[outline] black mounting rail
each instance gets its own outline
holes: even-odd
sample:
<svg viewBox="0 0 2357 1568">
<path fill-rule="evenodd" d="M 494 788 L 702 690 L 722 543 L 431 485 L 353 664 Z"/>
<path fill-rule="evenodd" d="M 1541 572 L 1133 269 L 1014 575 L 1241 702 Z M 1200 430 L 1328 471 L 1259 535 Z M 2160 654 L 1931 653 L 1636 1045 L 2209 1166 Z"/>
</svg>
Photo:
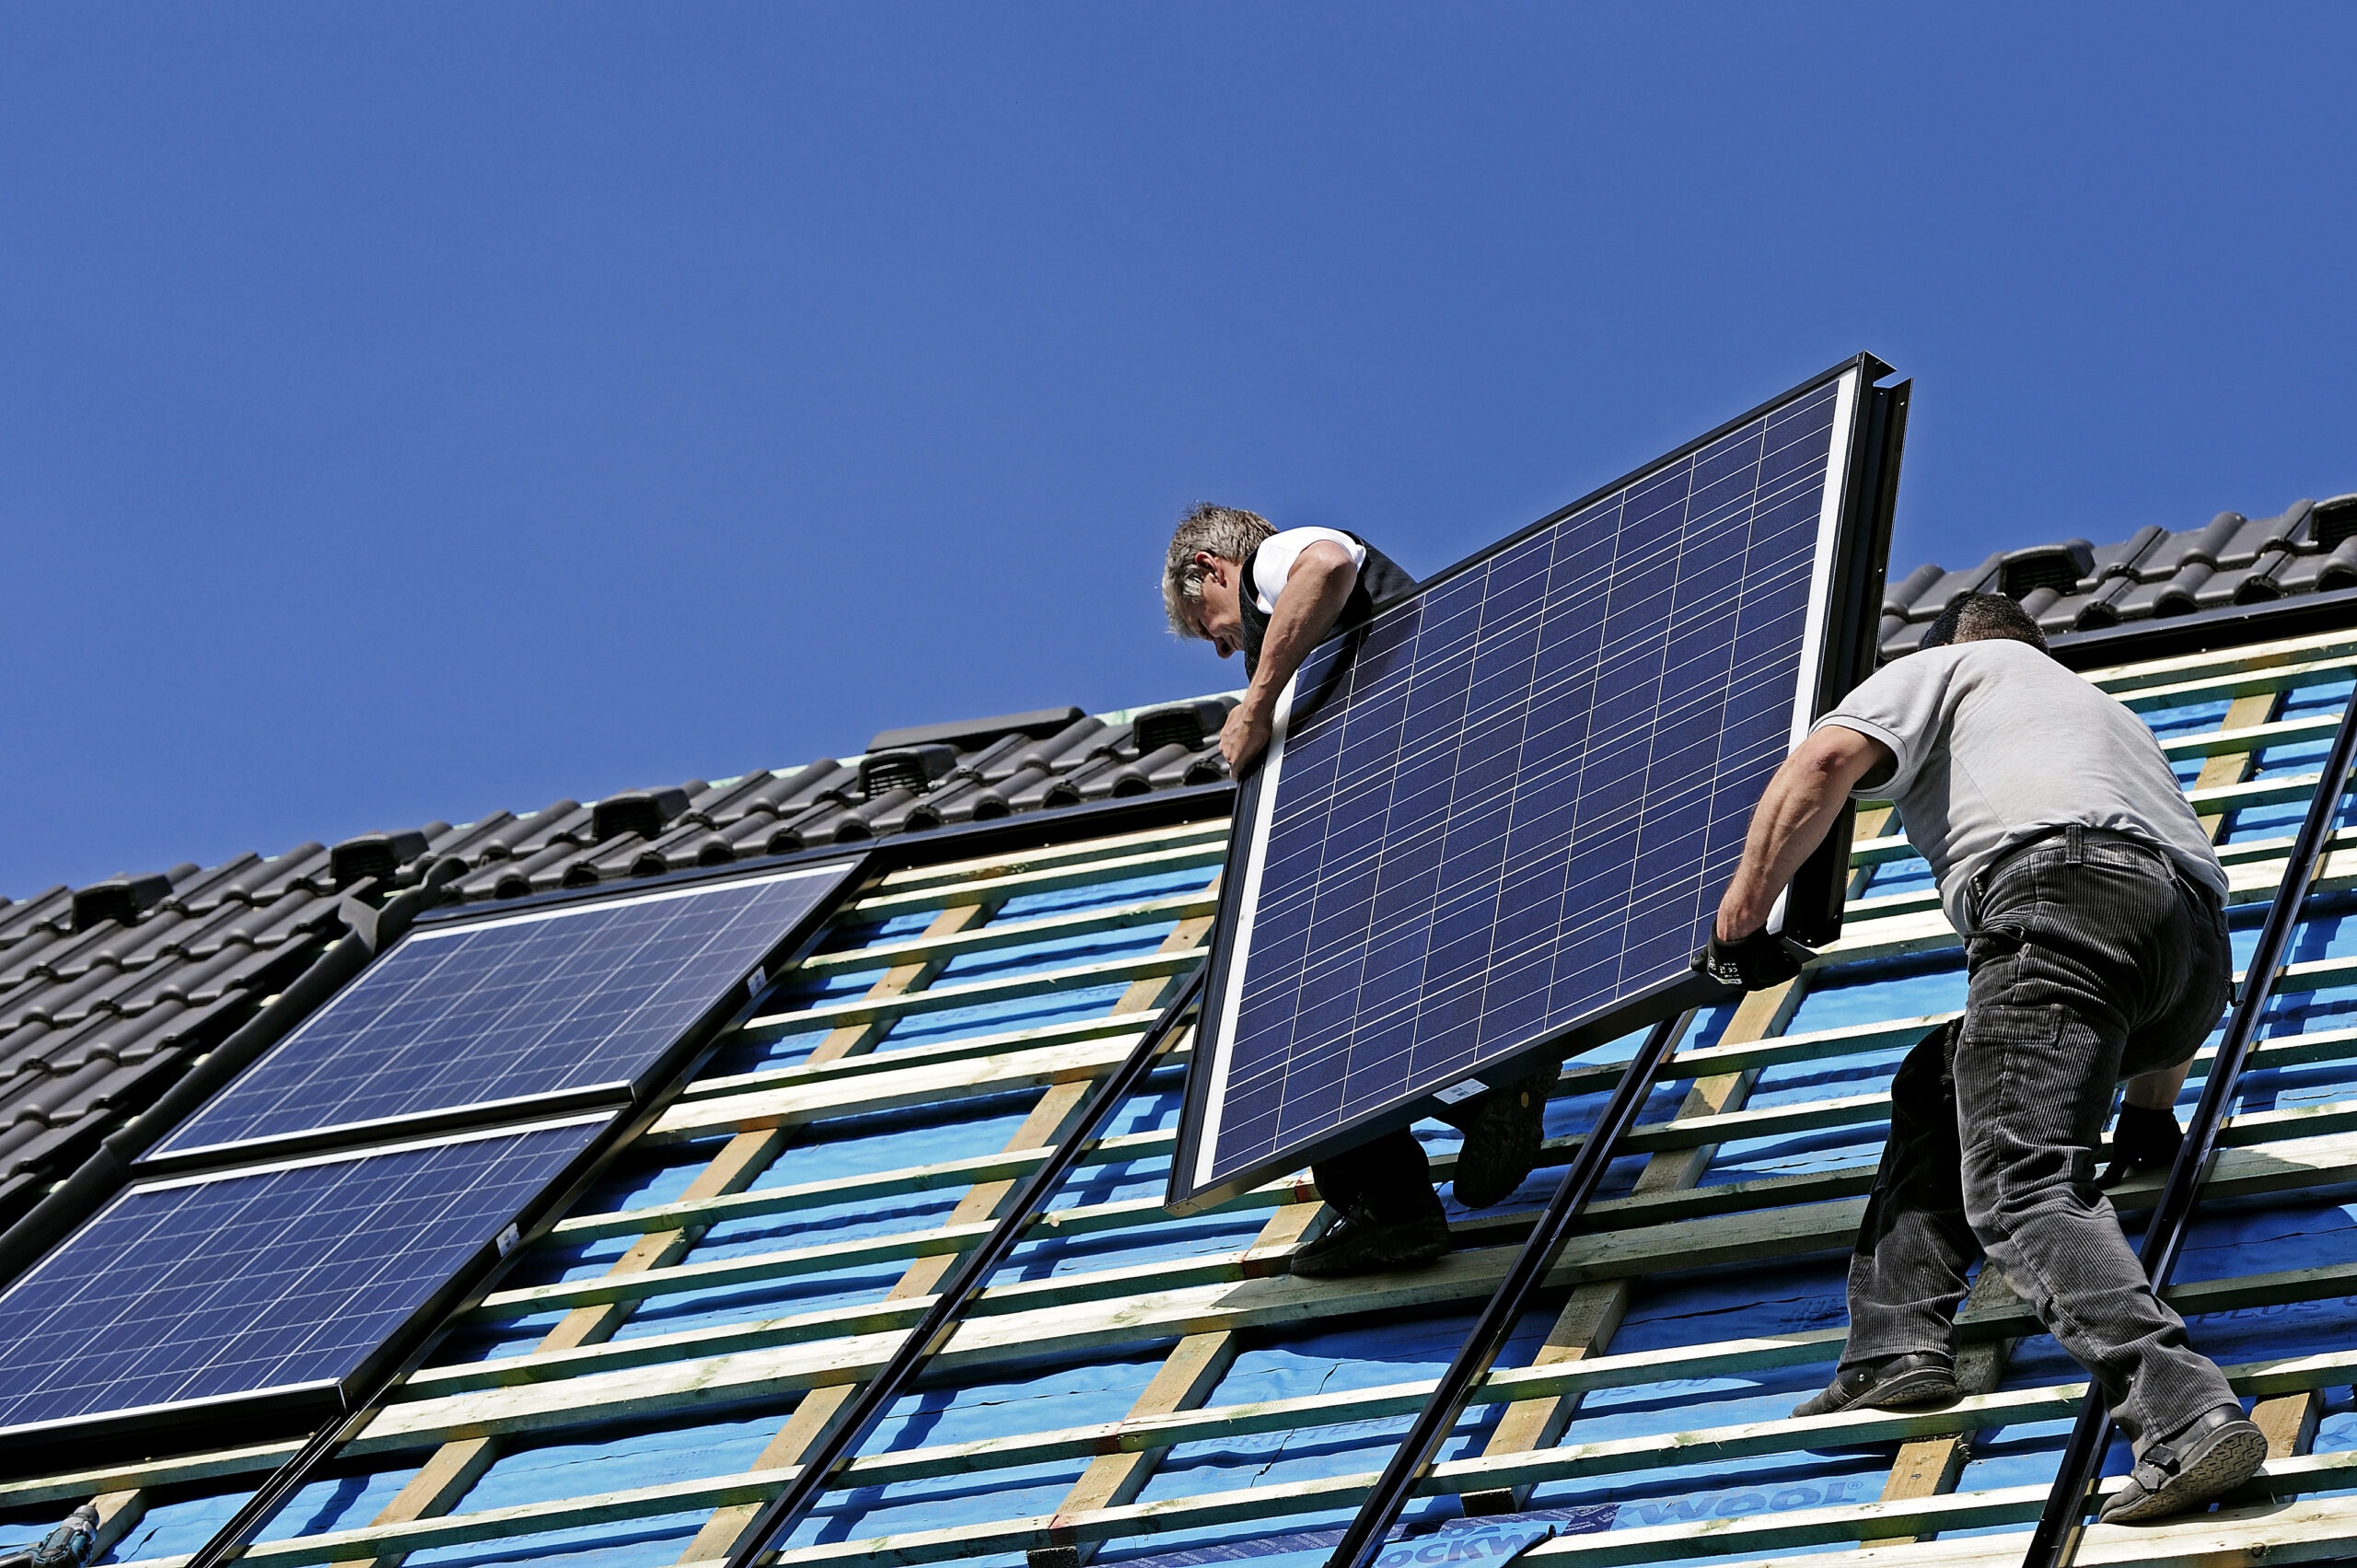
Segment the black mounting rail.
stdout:
<svg viewBox="0 0 2357 1568">
<path fill-rule="evenodd" d="M 2277 980 L 2349 781 L 2352 759 L 2357 759 L 2357 698 L 2352 698 L 2338 726 L 2316 790 L 2263 925 L 2241 989 L 2180 1149 L 2142 1238 L 2139 1256 L 2155 1292 L 2165 1289 L 2178 1260 L 2230 1100 Z M 2112 1423 L 2099 1391 L 2091 1384 L 2024 1559 L 2024 1568 L 2066 1568 L 2079 1548 Z"/>
<path fill-rule="evenodd" d="M 794 1479 L 749 1522 L 726 1560 L 726 1568 L 750 1568 L 772 1542 L 789 1532 L 824 1492 L 834 1470 L 866 1439 L 895 1400 L 955 1330 L 971 1299 L 1039 1220 L 1047 1204 L 1115 1109 L 1138 1089 L 1152 1070 L 1163 1045 L 1201 996 L 1207 970 L 1199 964 L 1179 994 L 1166 1007 L 1117 1071 L 1099 1080 L 1054 1152 L 1024 1180 L 992 1233 L 964 1256 L 935 1293 L 935 1301 L 873 1379 L 869 1380 L 824 1437 L 799 1461 Z"/>
<path fill-rule="evenodd" d="M 1693 1015 L 1689 1012 L 1656 1024 L 1638 1048 L 1538 1222 L 1421 1411 L 1329 1558 L 1325 1568 L 1370 1568 L 1385 1544 L 1386 1537 L 1460 1415 L 1474 1387 L 1486 1376 L 1540 1285 L 1614 1157 L 1616 1148 L 1643 1104 L 1661 1069 Z"/>
</svg>

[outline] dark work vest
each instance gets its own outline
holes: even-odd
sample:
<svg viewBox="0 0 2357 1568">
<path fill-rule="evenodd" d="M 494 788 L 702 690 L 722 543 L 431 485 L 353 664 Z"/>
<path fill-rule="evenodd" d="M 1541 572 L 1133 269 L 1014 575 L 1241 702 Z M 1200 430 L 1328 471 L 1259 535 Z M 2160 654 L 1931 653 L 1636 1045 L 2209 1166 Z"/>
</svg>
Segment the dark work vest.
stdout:
<svg viewBox="0 0 2357 1568">
<path fill-rule="evenodd" d="M 1334 630 L 1344 629 L 1369 620 L 1376 604 L 1415 590 L 1418 583 L 1407 572 L 1358 535 L 1346 534 L 1366 551 L 1356 582 L 1335 621 Z M 1242 564 L 1238 599 L 1248 679 L 1254 672 L 1271 616 L 1260 609 L 1254 588 L 1253 568 L 1258 552 L 1257 545 Z"/>
</svg>

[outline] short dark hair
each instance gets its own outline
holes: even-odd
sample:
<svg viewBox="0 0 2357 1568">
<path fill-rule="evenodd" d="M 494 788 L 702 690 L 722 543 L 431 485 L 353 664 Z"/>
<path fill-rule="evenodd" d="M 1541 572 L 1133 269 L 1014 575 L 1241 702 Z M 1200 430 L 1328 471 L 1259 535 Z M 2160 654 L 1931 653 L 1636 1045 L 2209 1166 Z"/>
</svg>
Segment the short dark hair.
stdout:
<svg viewBox="0 0 2357 1568">
<path fill-rule="evenodd" d="M 1929 648 L 1961 643 L 2000 638 L 2026 642 L 2044 651 L 2049 649 L 2045 634 L 2016 600 L 2001 594 L 1973 593 L 1956 597 L 1927 630 L 1919 647 Z"/>
</svg>

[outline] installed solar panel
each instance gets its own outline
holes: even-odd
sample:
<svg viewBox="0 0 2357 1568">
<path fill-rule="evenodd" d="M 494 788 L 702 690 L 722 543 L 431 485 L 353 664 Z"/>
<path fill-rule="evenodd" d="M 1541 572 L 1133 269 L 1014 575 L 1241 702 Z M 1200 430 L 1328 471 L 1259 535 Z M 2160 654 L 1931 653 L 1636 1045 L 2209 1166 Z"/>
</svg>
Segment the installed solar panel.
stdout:
<svg viewBox="0 0 2357 1568">
<path fill-rule="evenodd" d="M 1324 644 L 1288 689 L 1275 738 L 1240 807 L 1171 1203 L 1193 1209 L 1405 1121 L 1485 1071 L 1614 1037 L 1712 993 L 1688 969 L 1736 861 L 1759 789 L 1815 715 L 1833 665 L 1855 662 L 1853 620 L 1881 546 L 1851 521 L 1853 468 L 1878 441 L 1856 438 L 1872 362 L 1861 361 L 1807 386 L 1381 609 L 1364 632 Z"/>
<path fill-rule="evenodd" d="M 409 1318 L 569 1167 L 610 1118 L 598 1114 L 354 1155 L 320 1156 L 220 1176 L 155 1182 L 131 1188 L 0 1297 L 0 1443 L 24 1442 L 92 1420 L 154 1422 L 193 1413 L 207 1401 L 267 1395 L 327 1399 Z"/>
<path fill-rule="evenodd" d="M 461 1108 L 483 1109 L 604 1086 L 625 1090 L 830 898 L 858 863 L 843 861 L 756 877 L 413 930 L 348 987 L 170 1135 L 155 1157 L 185 1156 L 331 1129 L 366 1129 Z"/>
</svg>

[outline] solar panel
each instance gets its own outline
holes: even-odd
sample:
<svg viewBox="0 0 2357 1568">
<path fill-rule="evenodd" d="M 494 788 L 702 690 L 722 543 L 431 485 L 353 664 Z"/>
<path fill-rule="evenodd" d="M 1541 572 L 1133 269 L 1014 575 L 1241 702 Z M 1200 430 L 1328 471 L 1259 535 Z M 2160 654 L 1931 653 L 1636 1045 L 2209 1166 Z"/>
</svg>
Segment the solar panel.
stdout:
<svg viewBox="0 0 2357 1568">
<path fill-rule="evenodd" d="M 488 1114 L 553 1095 L 610 1089 L 618 1098 L 830 900 L 858 863 L 843 860 L 768 875 L 415 929 L 162 1143 L 151 1159 L 219 1155 L 331 1129 L 361 1132 L 467 1108 Z"/>
<path fill-rule="evenodd" d="M 1385 605 L 1363 630 L 1322 645 L 1285 691 L 1273 741 L 1241 800 L 1170 1203 L 1189 1212 L 1409 1121 L 1446 1098 L 1510 1078 L 1541 1056 L 1608 1040 L 1717 993 L 1689 973 L 1762 784 L 1861 656 L 1857 617 L 1878 573 L 1887 510 L 1858 523 L 1885 439 L 1861 424 L 1895 396 L 1866 386 L 1883 369 L 1861 358 Z"/>
<path fill-rule="evenodd" d="M 130 1189 L 0 1296 L 0 1446 L 41 1440 L 93 1422 L 153 1423 L 202 1415 L 220 1400 L 271 1396 L 294 1400 L 331 1400 L 407 1318 L 430 1303 L 471 1254 L 492 1242 L 575 1161 L 610 1118 L 600 1112 L 523 1128 L 462 1134 L 358 1155 L 320 1156 L 217 1176 L 153 1181 Z"/>
</svg>

